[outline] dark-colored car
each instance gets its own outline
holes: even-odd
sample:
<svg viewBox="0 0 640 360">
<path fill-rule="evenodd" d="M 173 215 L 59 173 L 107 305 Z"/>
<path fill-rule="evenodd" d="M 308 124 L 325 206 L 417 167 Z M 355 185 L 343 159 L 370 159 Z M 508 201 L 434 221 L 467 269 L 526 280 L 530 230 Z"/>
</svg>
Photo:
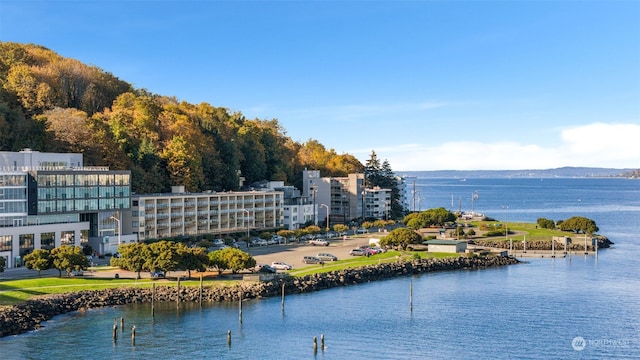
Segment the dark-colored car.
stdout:
<svg viewBox="0 0 640 360">
<path fill-rule="evenodd" d="M 277 273 L 277 270 L 271 266 L 267 264 L 259 266 L 257 272 L 262 273 Z"/>
</svg>

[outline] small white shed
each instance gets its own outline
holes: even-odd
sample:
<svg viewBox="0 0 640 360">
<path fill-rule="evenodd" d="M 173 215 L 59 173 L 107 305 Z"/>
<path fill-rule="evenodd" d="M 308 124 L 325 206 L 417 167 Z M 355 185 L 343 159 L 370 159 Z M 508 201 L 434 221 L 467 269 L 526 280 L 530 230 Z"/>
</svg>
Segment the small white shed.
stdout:
<svg viewBox="0 0 640 360">
<path fill-rule="evenodd" d="M 449 240 L 429 240 L 422 243 L 428 245 L 428 252 L 434 252 L 457 253 L 464 253 L 467 247 L 467 243 L 465 241 Z"/>
</svg>

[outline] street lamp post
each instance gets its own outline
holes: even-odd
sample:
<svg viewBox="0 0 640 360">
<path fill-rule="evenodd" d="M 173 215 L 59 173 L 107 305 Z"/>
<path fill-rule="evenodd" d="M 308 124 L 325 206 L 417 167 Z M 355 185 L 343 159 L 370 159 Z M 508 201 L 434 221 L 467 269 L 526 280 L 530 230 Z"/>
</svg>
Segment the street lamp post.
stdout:
<svg viewBox="0 0 640 360">
<path fill-rule="evenodd" d="M 121 225 L 120 221 L 117 217 L 113 216 L 111 216 L 110 219 L 112 219 L 116 221 L 117 222 L 118 230 L 118 247 L 121 243 Z"/>
<path fill-rule="evenodd" d="M 313 202 L 313 224 L 316 225 L 317 225 L 317 212 L 316 207 L 317 187 L 318 186 L 314 185 L 310 187 L 310 188 L 312 192 Z"/>
<path fill-rule="evenodd" d="M 327 211 L 327 220 L 326 218 L 327 225 L 326 227 L 328 232 L 329 228 L 330 214 L 330 211 L 329 206 L 328 206 L 325 204 L 320 204 L 321 207 L 325 207 Z"/>
<path fill-rule="evenodd" d="M 247 221 L 246 226 L 247 234 L 247 238 L 246 240 L 248 244 L 249 240 L 249 220 L 250 212 L 246 209 L 242 208 L 243 213 L 246 213 L 246 217 Z M 243 223 L 244 221 L 244 216 L 243 218 Z"/>
</svg>

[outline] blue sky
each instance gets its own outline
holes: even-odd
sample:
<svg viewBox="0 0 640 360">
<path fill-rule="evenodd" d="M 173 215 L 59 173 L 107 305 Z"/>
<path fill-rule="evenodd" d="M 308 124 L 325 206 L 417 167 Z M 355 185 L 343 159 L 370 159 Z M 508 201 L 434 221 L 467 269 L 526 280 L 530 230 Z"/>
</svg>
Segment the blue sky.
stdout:
<svg viewBox="0 0 640 360">
<path fill-rule="evenodd" d="M 288 135 L 301 143 L 313 138 L 339 153 L 351 153 L 364 162 L 373 150 L 395 170 L 540 169 L 567 166 L 640 168 L 640 1 L 164 1 L 28 1 L 0 0 L 0 40 L 39 44 L 65 56 L 102 68 L 137 87 L 192 103 L 204 102 L 244 113 L 247 118 L 278 119 Z"/>
</svg>

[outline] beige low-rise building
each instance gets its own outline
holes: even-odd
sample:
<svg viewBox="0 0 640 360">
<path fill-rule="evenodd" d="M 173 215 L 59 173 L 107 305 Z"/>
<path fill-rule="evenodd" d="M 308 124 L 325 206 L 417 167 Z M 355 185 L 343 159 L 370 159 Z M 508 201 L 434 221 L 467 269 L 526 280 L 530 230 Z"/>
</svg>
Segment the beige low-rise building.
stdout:
<svg viewBox="0 0 640 360">
<path fill-rule="evenodd" d="M 451 240 L 429 240 L 422 243 L 428 245 L 428 252 L 434 252 L 457 253 L 465 253 L 467 246 L 467 242 L 463 241 Z"/>
<path fill-rule="evenodd" d="M 204 192 L 200 193 L 186 193 L 183 186 L 172 187 L 172 193 L 156 194 L 133 195 L 130 219 L 125 219 L 126 223 L 131 225 L 131 232 L 138 235 L 139 240 L 210 234 L 225 234 L 276 229 L 283 227 L 283 192 L 277 191 Z"/>
</svg>

